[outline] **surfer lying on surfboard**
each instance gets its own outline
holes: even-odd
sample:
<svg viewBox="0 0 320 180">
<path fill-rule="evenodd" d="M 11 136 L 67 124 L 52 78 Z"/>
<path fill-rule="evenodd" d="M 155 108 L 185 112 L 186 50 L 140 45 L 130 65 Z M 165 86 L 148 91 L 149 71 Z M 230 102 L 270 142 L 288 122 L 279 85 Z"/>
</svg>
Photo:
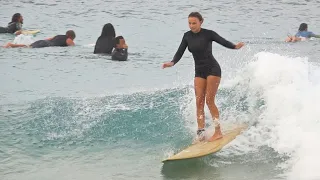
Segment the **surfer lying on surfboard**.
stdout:
<svg viewBox="0 0 320 180">
<path fill-rule="evenodd" d="M 65 35 L 59 35 L 43 40 L 39 40 L 29 45 L 21 44 L 17 44 L 9 43 L 3 47 L 7 48 L 11 47 L 13 48 L 20 47 L 39 48 L 55 46 L 59 46 L 63 47 L 68 46 L 73 46 L 75 45 L 73 41 L 74 40 L 76 36 L 74 31 L 72 30 L 68 30 Z"/>
<path fill-rule="evenodd" d="M 15 13 L 12 17 L 12 19 L 10 23 L 8 23 L 7 27 L 0 27 L 0 33 L 9 33 L 19 35 L 21 34 L 22 26 L 23 22 L 23 18 L 21 14 L 19 13 Z"/>
<path fill-rule="evenodd" d="M 189 27 L 192 31 L 185 32 L 180 45 L 172 61 L 164 63 L 162 67 L 165 68 L 174 66 L 182 57 L 187 47 L 192 54 L 194 59 L 195 65 L 195 71 L 194 86 L 196 99 L 197 115 L 198 130 L 197 131 L 197 137 L 193 142 L 203 141 L 205 138 L 204 134 L 205 132 L 205 127 L 204 104 L 206 102 L 211 114 L 215 127 L 215 131 L 213 135 L 208 141 L 213 141 L 222 138 L 222 134 L 220 126 L 219 117 L 219 112 L 217 107 L 215 103 L 215 96 L 219 86 L 220 82 L 221 74 L 221 70 L 219 64 L 215 59 L 212 54 L 212 41 L 214 41 L 225 47 L 232 49 L 239 49 L 245 44 L 241 42 L 235 45 L 232 43 L 226 40 L 214 31 L 202 28 L 203 19 L 200 13 L 196 12 L 189 13 L 188 19 Z"/>
<path fill-rule="evenodd" d="M 301 41 L 311 38 L 311 37 L 320 38 L 320 35 L 317 35 L 312 32 L 308 31 L 308 25 L 305 23 L 301 23 L 299 28 L 298 31 L 295 36 L 288 36 L 285 41 L 288 42 L 294 42 Z"/>
</svg>

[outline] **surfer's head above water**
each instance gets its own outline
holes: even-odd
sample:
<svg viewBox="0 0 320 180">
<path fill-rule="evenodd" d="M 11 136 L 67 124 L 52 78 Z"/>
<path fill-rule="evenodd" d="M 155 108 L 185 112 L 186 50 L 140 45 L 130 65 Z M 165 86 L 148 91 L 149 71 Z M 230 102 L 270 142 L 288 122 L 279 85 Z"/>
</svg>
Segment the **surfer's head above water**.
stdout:
<svg viewBox="0 0 320 180">
<path fill-rule="evenodd" d="M 124 38 L 122 37 L 124 36 L 117 36 L 115 39 L 115 48 L 119 48 L 117 49 L 123 48 L 127 48 L 127 46 Z"/>
<path fill-rule="evenodd" d="M 115 30 L 112 24 L 110 23 L 106 23 L 108 24 L 105 24 L 102 31 L 101 36 L 106 37 L 113 37 L 114 39 L 115 35 Z"/>
<path fill-rule="evenodd" d="M 298 30 L 301 31 L 307 31 L 308 29 L 308 25 L 305 23 L 301 23 Z"/>
<path fill-rule="evenodd" d="M 201 24 L 203 23 L 203 19 L 202 15 L 198 12 L 191 12 L 188 17 L 188 21 L 190 30 L 195 33 L 198 33 L 201 29 Z"/>
<path fill-rule="evenodd" d="M 74 31 L 73 30 L 69 30 L 66 32 L 66 36 L 71 39 L 74 40 L 76 36 Z"/>
<path fill-rule="evenodd" d="M 126 61 L 128 57 L 128 51 L 127 53 L 128 46 L 127 46 L 124 38 L 122 37 L 124 36 L 117 36 L 115 39 L 115 43 L 114 50 L 111 55 L 112 56 L 112 60 L 122 61 Z"/>
<path fill-rule="evenodd" d="M 16 22 L 14 23 L 19 23 L 23 24 L 23 18 L 21 14 L 19 13 L 15 13 L 12 17 L 11 23 Z"/>
</svg>

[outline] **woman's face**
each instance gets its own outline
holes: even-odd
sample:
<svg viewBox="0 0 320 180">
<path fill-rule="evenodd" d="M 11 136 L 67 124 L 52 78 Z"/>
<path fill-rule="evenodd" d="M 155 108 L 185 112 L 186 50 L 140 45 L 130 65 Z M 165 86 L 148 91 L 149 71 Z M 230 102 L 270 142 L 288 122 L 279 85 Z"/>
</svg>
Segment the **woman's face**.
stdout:
<svg viewBox="0 0 320 180">
<path fill-rule="evenodd" d="M 119 39 L 119 44 L 117 44 L 117 48 L 126 48 L 127 47 L 126 43 L 124 39 Z"/>
<path fill-rule="evenodd" d="M 23 16 L 21 15 L 19 19 L 19 21 L 22 25 L 23 23 Z"/>
<path fill-rule="evenodd" d="M 196 17 L 190 17 L 188 18 L 189 26 L 190 30 L 195 33 L 199 32 L 201 28 L 202 21 L 201 21 Z"/>
</svg>

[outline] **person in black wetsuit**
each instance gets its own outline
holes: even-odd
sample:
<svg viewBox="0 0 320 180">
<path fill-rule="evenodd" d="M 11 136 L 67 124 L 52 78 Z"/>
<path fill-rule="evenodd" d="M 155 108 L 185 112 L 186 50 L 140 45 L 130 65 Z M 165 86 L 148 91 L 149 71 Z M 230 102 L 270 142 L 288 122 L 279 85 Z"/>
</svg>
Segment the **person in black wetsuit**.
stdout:
<svg viewBox="0 0 320 180">
<path fill-rule="evenodd" d="M 126 61 L 128 56 L 128 46 L 127 46 L 124 38 L 122 37 L 124 36 L 117 36 L 115 39 L 115 48 L 112 53 L 111 56 L 112 56 L 112 60 L 122 61 Z"/>
<path fill-rule="evenodd" d="M 22 26 L 23 22 L 23 18 L 21 14 L 19 13 L 15 13 L 12 17 L 12 19 L 10 23 L 9 22 L 7 27 L 0 27 L 0 33 L 9 33 L 18 35 L 21 34 Z"/>
<path fill-rule="evenodd" d="M 97 39 L 94 50 L 94 54 L 111 54 L 112 52 L 112 50 L 115 44 L 115 30 L 112 24 L 110 23 L 108 23 L 104 25 L 102 32 L 99 38 Z"/>
<path fill-rule="evenodd" d="M 44 40 L 40 40 L 36 41 L 30 45 L 20 44 L 15 44 L 9 43 L 5 46 L 4 47 L 6 48 L 11 47 L 13 48 L 18 47 L 22 47 L 39 48 L 57 46 L 63 47 L 68 46 L 73 46 L 75 45 L 73 41 L 74 40 L 76 36 L 74 31 L 72 30 L 68 30 L 66 33 L 66 35 L 59 35 L 52 37 L 54 38 L 49 38 Z"/>
<path fill-rule="evenodd" d="M 212 40 L 220 44 L 225 47 L 232 49 L 239 49 L 245 44 L 241 42 L 235 45 L 232 43 L 226 40 L 214 31 L 202 28 L 201 27 L 202 22 L 203 24 L 203 19 L 200 13 L 196 12 L 191 12 L 188 17 L 189 27 L 191 30 L 185 33 L 182 39 L 182 41 L 172 61 L 163 64 L 162 68 L 172 67 L 181 59 L 184 53 L 186 48 L 192 53 L 194 59 L 195 65 L 195 75 L 194 84 L 196 100 L 198 129 L 197 132 L 197 137 L 193 142 L 202 141 L 205 139 L 204 134 L 205 130 L 204 105 L 205 100 L 212 116 L 215 128 L 215 131 L 213 135 L 208 141 L 213 141 L 217 139 L 222 138 L 222 135 L 219 120 L 219 113 L 218 109 L 215 104 L 215 96 L 219 86 L 221 77 L 221 70 L 219 64 L 215 59 L 212 54 Z"/>
</svg>

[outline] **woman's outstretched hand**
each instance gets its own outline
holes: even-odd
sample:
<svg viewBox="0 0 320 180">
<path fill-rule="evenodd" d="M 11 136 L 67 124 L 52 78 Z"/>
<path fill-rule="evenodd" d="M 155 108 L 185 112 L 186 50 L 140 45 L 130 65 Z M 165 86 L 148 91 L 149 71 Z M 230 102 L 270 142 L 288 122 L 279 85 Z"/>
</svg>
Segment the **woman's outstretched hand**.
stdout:
<svg viewBox="0 0 320 180">
<path fill-rule="evenodd" d="M 163 70 L 165 68 L 171 67 L 175 64 L 172 62 L 167 62 L 163 64 L 162 66 Z"/>
<path fill-rule="evenodd" d="M 240 43 L 236 44 L 235 49 L 239 49 L 243 47 L 244 45 L 244 43 L 242 42 L 238 42 Z"/>
</svg>

